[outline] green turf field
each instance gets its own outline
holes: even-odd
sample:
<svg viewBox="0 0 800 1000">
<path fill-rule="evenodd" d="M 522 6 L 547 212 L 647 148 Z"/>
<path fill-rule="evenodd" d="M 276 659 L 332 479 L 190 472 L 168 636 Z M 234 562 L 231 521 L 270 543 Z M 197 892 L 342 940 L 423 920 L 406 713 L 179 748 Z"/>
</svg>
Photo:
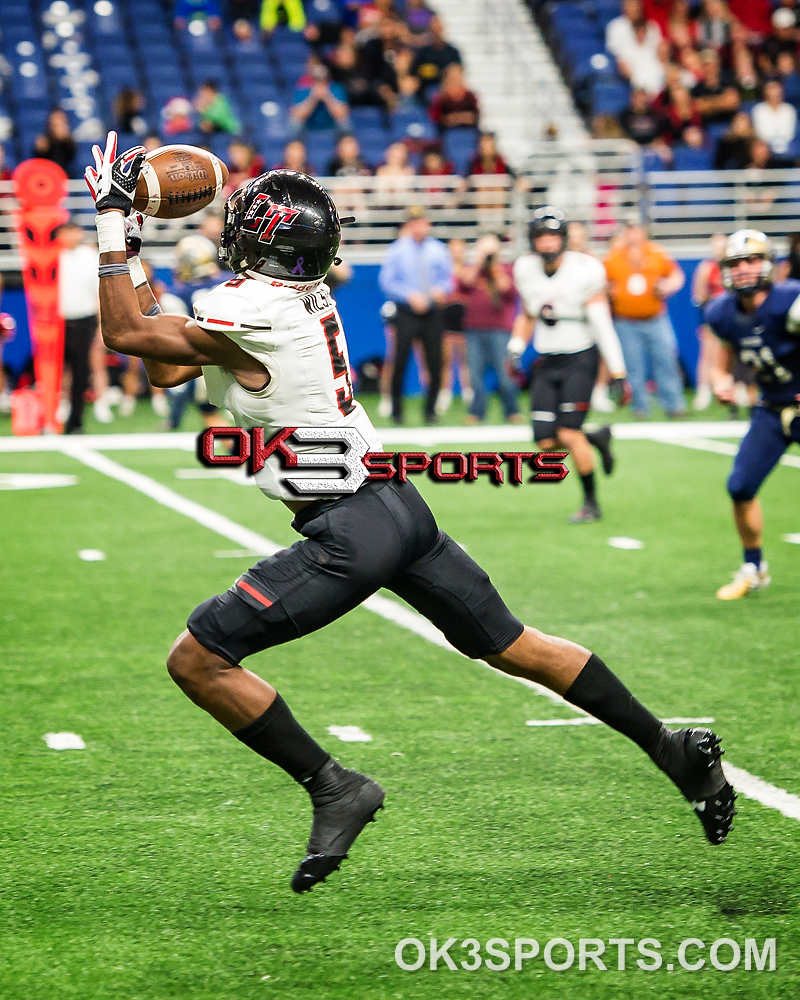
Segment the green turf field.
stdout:
<svg viewBox="0 0 800 1000">
<path fill-rule="evenodd" d="M 247 664 L 276 685 L 303 724 L 346 765 L 366 770 L 387 788 L 387 809 L 359 840 L 341 873 L 306 897 L 292 895 L 288 882 L 305 845 L 311 813 L 306 796 L 287 776 L 251 753 L 184 698 L 165 673 L 164 655 L 196 603 L 225 589 L 253 559 L 216 557 L 237 544 L 63 454 L 0 454 L 0 473 L 68 473 L 80 477 L 74 487 L 0 492 L 0 628 L 2 796 L 0 847 L 0 999 L 5 1000 L 238 1000 L 242 997 L 323 998 L 600 998 L 791 997 L 800 995 L 800 825 L 746 797 L 729 844 L 712 849 L 682 798 L 631 743 L 600 726 L 530 728 L 525 721 L 573 717 L 573 712 L 362 609 L 303 641 L 255 657 Z M 800 530 L 800 469 L 779 467 L 763 489 L 772 587 L 747 601 L 722 603 L 713 595 L 740 561 L 724 488 L 730 458 L 642 440 L 618 443 L 619 470 L 599 487 L 607 518 L 597 525 L 569 527 L 563 519 L 578 506 L 578 482 L 508 487 L 417 481 L 441 523 L 487 569 L 513 611 L 529 623 L 595 649 L 646 704 L 662 716 L 713 716 L 732 763 L 795 795 L 800 794 L 798 696 L 800 547 L 780 540 Z M 468 961 L 463 940 L 513 939 L 603 939 L 607 969 L 551 971 L 539 957 L 503 971 L 402 971 L 393 960 L 398 940 L 456 937 L 451 956 Z M 107 452 L 109 458 L 283 545 L 296 539 L 284 509 L 248 487 L 218 479 L 178 480 L 174 470 L 197 464 L 189 452 L 163 451 Z M 708 965 L 708 947 L 715 939 L 777 938 L 777 970 L 718 972 Z M 664 957 L 660 970 L 617 969 L 609 938 L 659 939 Z M 706 941 L 706 969 L 680 971 L 676 949 L 685 937 Z M 64 730 L 82 735 L 86 751 L 50 751 L 41 735 Z M 344 743 L 327 734 L 328 725 L 357 725 L 374 737 L 371 743 Z M 606 543 L 615 534 L 641 539 L 644 549 L 621 552 Z M 83 562 L 76 553 L 91 547 L 107 554 L 103 562 Z M 151 413 L 140 411 L 131 427 L 152 429 Z"/>
</svg>

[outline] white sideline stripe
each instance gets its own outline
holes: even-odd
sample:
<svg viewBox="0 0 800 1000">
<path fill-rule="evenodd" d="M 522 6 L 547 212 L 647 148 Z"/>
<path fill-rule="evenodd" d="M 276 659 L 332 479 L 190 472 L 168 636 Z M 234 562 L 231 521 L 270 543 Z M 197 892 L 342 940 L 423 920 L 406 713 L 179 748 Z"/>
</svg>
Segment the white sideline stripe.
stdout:
<svg viewBox="0 0 800 1000">
<path fill-rule="evenodd" d="M 727 778 L 733 784 L 737 791 L 744 795 L 780 812 L 785 816 L 800 821 L 800 798 L 759 778 L 740 768 L 726 763 L 724 769 Z"/>
<path fill-rule="evenodd" d="M 155 433 L 101 434 L 81 436 L 81 448 L 97 451 L 118 450 L 174 450 L 195 452 L 197 447 L 197 435 L 189 432 Z M 42 435 L 40 436 L 18 437 L 0 436 L 0 452 L 41 452 L 66 451 L 71 442 L 58 435 Z"/>
<path fill-rule="evenodd" d="M 196 521 L 200 524 L 256 552 L 270 555 L 281 550 L 281 546 L 213 511 L 183 497 L 146 476 L 125 467 L 81 445 L 61 439 L 60 450 L 98 472 L 124 483 L 141 492 L 163 505 Z M 800 820 L 800 798 L 769 784 L 741 769 L 727 765 L 726 770 L 744 795 L 780 812 L 787 817 Z M 398 624 L 425 639 L 447 649 L 454 648 L 430 622 L 412 610 L 376 594 L 362 604 L 369 610 Z M 488 667 L 503 678 L 515 680 L 535 691 L 583 715 L 587 714 L 566 702 L 554 692 L 526 679 L 514 677 Z"/>
<path fill-rule="evenodd" d="M 526 425 L 500 425 L 378 428 L 378 437 L 386 444 L 402 444 L 435 445 L 441 443 L 486 444 L 493 443 L 516 443 L 532 445 L 530 427 Z M 674 443 L 691 438 L 738 438 L 743 436 L 750 424 L 745 421 L 696 421 L 688 422 L 617 423 L 612 425 L 614 439 L 619 440 L 653 440 Z M 197 435 L 191 432 L 161 433 L 145 433 L 84 435 L 81 439 L 81 447 L 95 451 L 162 450 L 196 451 Z M 61 452 L 69 442 L 57 434 L 25 437 L 0 436 L 0 452 Z"/>
<path fill-rule="evenodd" d="M 587 716 L 584 718 L 562 719 L 546 720 L 526 720 L 526 726 L 531 727 L 546 727 L 565 726 L 588 725 L 603 725 L 601 721 L 591 716 Z M 716 720 L 712 717 L 701 717 L 695 718 L 679 717 L 663 718 L 661 721 L 667 724 L 712 724 Z"/>
</svg>

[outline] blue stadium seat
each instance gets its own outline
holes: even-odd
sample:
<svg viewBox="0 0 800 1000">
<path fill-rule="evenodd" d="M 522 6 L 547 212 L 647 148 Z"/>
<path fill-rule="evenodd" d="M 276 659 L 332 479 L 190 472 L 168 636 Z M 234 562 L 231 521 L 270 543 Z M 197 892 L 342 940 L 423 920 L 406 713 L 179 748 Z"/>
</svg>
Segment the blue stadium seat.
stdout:
<svg viewBox="0 0 800 1000">
<path fill-rule="evenodd" d="M 657 153 L 651 152 L 644 152 L 642 158 L 642 166 L 645 173 L 667 170 L 667 165 Z"/>
<path fill-rule="evenodd" d="M 453 162 L 457 172 L 462 173 L 466 170 L 470 159 L 474 153 L 477 143 L 477 130 L 464 128 L 446 130 L 444 134 L 443 147 L 445 157 Z"/>
<path fill-rule="evenodd" d="M 335 152 L 336 132 L 332 131 L 309 131 L 303 138 L 307 151 L 309 159 L 314 163 L 318 170 L 324 170 L 329 160 L 333 158 Z"/>
<path fill-rule="evenodd" d="M 627 85 L 621 82 L 612 83 L 598 80 L 593 82 L 592 89 L 592 97 L 593 113 L 598 114 L 609 114 L 614 115 L 618 114 L 628 106 L 629 100 L 629 93 Z"/>
<path fill-rule="evenodd" d="M 705 132 L 708 142 L 713 145 L 726 133 L 729 127 L 728 123 L 720 122 L 718 123 L 710 123 L 704 127 Z"/>
<path fill-rule="evenodd" d="M 354 127 L 378 127 L 383 128 L 384 116 L 383 109 L 377 107 L 366 106 L 362 107 L 356 107 L 351 109 L 351 120 Z"/>
<path fill-rule="evenodd" d="M 712 165 L 712 151 L 709 149 L 698 149 L 682 146 L 677 146 L 674 151 L 673 165 L 675 170 L 710 170 Z"/>
</svg>

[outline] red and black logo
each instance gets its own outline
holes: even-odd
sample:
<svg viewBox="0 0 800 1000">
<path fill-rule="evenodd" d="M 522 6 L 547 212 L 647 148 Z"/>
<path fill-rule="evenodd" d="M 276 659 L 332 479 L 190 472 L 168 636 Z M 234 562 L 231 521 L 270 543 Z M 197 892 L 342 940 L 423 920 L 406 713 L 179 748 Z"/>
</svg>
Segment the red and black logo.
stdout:
<svg viewBox="0 0 800 1000">
<path fill-rule="evenodd" d="M 247 212 L 242 224 L 242 230 L 246 233 L 265 243 L 271 243 L 277 230 L 289 228 L 300 213 L 299 210 L 273 203 L 266 194 L 261 193 L 257 195 Z"/>
</svg>

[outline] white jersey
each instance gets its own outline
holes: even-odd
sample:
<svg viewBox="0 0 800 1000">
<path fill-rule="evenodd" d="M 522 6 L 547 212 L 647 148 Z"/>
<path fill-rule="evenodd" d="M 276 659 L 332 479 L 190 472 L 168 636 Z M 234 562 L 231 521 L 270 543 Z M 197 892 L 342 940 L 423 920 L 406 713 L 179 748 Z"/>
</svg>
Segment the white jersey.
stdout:
<svg viewBox="0 0 800 1000">
<path fill-rule="evenodd" d="M 514 281 L 527 314 L 536 321 L 533 336 L 534 347 L 539 354 L 569 354 L 586 350 L 596 343 L 612 371 L 625 371 L 621 348 L 616 337 L 613 342 L 599 342 L 587 317 L 586 303 L 606 288 L 607 278 L 603 264 L 588 254 L 566 250 L 556 271 L 551 277 L 545 272 L 542 258 L 535 254 L 522 255 L 514 264 Z M 542 318 L 544 314 L 556 322 L 545 323 Z"/>
<path fill-rule="evenodd" d="M 363 408 L 353 397 L 347 348 L 338 313 L 324 280 L 300 284 L 240 277 L 229 280 L 198 298 L 194 304 L 196 322 L 207 331 L 222 332 L 265 366 L 271 376 L 268 386 L 258 393 L 243 388 L 228 370 L 215 366 L 202 367 L 210 403 L 229 410 L 241 428 L 263 427 L 265 442 L 286 427 L 330 427 L 353 428 L 361 434 L 371 451 L 383 450 L 376 431 Z M 298 500 L 300 496 L 283 481 L 287 472 L 278 455 L 272 454 L 254 480 L 265 495 L 275 499 Z M 295 444 L 294 439 L 287 442 L 296 452 L 338 450 L 318 444 Z M 320 478 L 320 469 L 291 469 L 291 478 Z"/>
</svg>

